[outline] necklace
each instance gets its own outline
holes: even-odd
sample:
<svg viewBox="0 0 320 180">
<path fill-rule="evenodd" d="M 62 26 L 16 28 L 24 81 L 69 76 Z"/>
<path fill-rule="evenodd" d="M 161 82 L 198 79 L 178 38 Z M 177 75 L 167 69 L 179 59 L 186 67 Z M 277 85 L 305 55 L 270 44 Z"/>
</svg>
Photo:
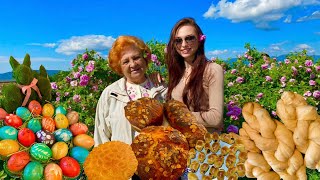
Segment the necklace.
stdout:
<svg viewBox="0 0 320 180">
<path fill-rule="evenodd" d="M 185 85 L 187 83 L 191 74 L 192 68 L 186 68 L 184 73 L 183 78 L 185 82 Z"/>
</svg>

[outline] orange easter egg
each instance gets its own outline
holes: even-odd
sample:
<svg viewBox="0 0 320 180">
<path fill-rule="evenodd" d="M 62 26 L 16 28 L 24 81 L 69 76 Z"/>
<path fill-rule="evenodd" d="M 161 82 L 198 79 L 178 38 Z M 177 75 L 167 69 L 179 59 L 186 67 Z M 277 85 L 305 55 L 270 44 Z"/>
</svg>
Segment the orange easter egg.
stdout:
<svg viewBox="0 0 320 180">
<path fill-rule="evenodd" d="M 80 134 L 76 136 L 73 140 L 73 142 L 75 146 L 79 146 L 84 148 L 86 149 L 90 149 L 94 144 L 94 139 L 90 136 L 86 134 Z"/>
<path fill-rule="evenodd" d="M 77 123 L 79 119 L 79 115 L 78 112 L 74 111 L 69 111 L 71 112 L 67 113 L 67 115 L 66 115 L 68 119 L 70 125 Z"/>
<path fill-rule="evenodd" d="M 46 130 L 50 132 L 54 132 L 55 128 L 55 122 L 52 117 L 48 117 L 47 116 L 43 117 L 41 122 L 42 128 L 42 129 Z"/>
<path fill-rule="evenodd" d="M 59 165 L 58 165 L 54 163 L 49 163 L 45 168 L 44 172 L 44 176 L 46 180 L 62 180 L 63 175 L 62 170 Z"/>
<path fill-rule="evenodd" d="M 32 100 L 32 102 L 31 100 L 28 106 L 29 111 L 34 115 L 38 116 L 39 115 L 42 113 L 42 108 L 41 104 L 37 101 L 36 100 Z"/>
<path fill-rule="evenodd" d="M 5 156 L 9 155 L 18 151 L 20 147 L 18 141 L 9 139 L 4 140 L 0 141 L 0 155 Z"/>
</svg>

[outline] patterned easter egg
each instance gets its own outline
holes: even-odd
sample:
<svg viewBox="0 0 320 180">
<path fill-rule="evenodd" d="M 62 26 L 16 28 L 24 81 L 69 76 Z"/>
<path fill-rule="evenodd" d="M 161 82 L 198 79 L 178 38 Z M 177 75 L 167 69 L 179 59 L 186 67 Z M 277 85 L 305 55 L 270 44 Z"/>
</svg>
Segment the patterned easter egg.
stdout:
<svg viewBox="0 0 320 180">
<path fill-rule="evenodd" d="M 50 132 L 46 130 L 40 130 L 36 132 L 36 141 L 40 143 L 43 143 L 49 146 L 50 148 L 55 142 L 55 138 L 53 134 L 53 133 Z"/>
<path fill-rule="evenodd" d="M 67 142 L 71 140 L 72 136 L 72 134 L 70 130 L 63 128 L 64 129 L 59 129 L 54 132 L 54 134 L 56 141 L 60 141 Z"/>
<path fill-rule="evenodd" d="M 67 115 L 66 115 L 70 125 L 77 123 L 79 119 L 79 115 L 78 112 L 74 111 L 69 112 Z"/>
<path fill-rule="evenodd" d="M 86 149 L 90 149 L 94 144 L 94 139 L 90 136 L 86 134 L 80 134 L 76 136 L 73 140 L 73 142 L 75 146 L 79 146 L 84 148 Z"/>
<path fill-rule="evenodd" d="M 35 118 L 32 119 L 28 122 L 27 127 L 33 131 L 35 133 L 40 130 L 41 130 L 42 127 L 40 122 L 39 119 Z"/>
<path fill-rule="evenodd" d="M 7 166 L 9 170 L 15 172 L 20 171 L 29 163 L 30 159 L 30 157 L 28 153 L 24 151 L 22 151 L 14 154 L 10 157 L 7 163 Z"/>
<path fill-rule="evenodd" d="M 35 141 L 35 135 L 33 131 L 31 129 L 27 128 L 23 128 L 19 130 L 18 135 L 18 140 L 23 146 L 28 147 L 32 145 Z"/>
<path fill-rule="evenodd" d="M 76 146 L 72 148 L 70 154 L 70 156 L 77 160 L 80 164 L 83 164 L 87 157 L 89 153 L 90 152 L 86 149 L 82 147 Z"/>
<path fill-rule="evenodd" d="M 64 142 L 56 142 L 52 147 L 51 149 L 53 154 L 53 159 L 58 160 L 64 157 L 68 154 L 68 145 Z"/>
<path fill-rule="evenodd" d="M 42 114 L 43 116 L 52 117 L 54 114 L 54 106 L 52 104 L 48 103 L 44 105 L 42 109 Z"/>
<path fill-rule="evenodd" d="M 73 135 L 74 136 L 81 134 L 86 134 L 86 133 L 88 130 L 88 128 L 86 124 L 80 122 L 78 123 L 73 124 L 69 127 L 71 128 L 69 128 Z"/>
<path fill-rule="evenodd" d="M 32 146 L 30 150 L 30 154 L 32 158 L 33 157 L 36 160 L 41 162 L 45 162 L 49 160 L 52 156 L 52 152 L 51 150 L 46 144 L 42 143 L 37 143 L 33 145 Z"/>
<path fill-rule="evenodd" d="M 61 167 L 63 174 L 63 175 L 68 177 L 73 178 L 77 177 L 80 173 L 80 166 L 79 164 L 74 158 L 70 157 L 65 157 L 61 159 L 59 165 Z"/>
<path fill-rule="evenodd" d="M 23 179 L 26 180 L 38 180 L 42 179 L 43 175 L 43 166 L 38 162 L 36 161 L 32 161 L 28 163 L 23 172 Z"/>
<path fill-rule="evenodd" d="M 54 118 L 57 130 L 58 129 L 63 128 L 67 128 L 69 125 L 69 123 L 67 118 L 64 114 L 58 113 L 60 114 L 56 114 L 56 116 Z"/>
<path fill-rule="evenodd" d="M 62 170 L 57 164 L 53 163 L 49 163 L 45 168 L 44 172 L 45 180 L 62 180 L 63 175 Z"/>
<path fill-rule="evenodd" d="M 55 114 L 60 114 L 58 113 L 66 115 L 67 113 L 66 107 L 65 109 L 63 106 L 59 105 L 55 110 Z"/>
<path fill-rule="evenodd" d="M 30 101 L 30 102 L 28 106 L 29 111 L 34 115 L 36 116 L 41 115 L 42 111 L 42 107 L 40 103 L 38 101 L 34 100 Z"/>
<path fill-rule="evenodd" d="M 24 121 L 28 120 L 32 118 L 32 115 L 30 111 L 25 107 L 18 107 L 16 110 L 16 115 L 17 115 Z"/>
<path fill-rule="evenodd" d="M 4 126 L 0 128 L 0 140 L 8 139 L 17 140 L 18 133 L 17 129 L 11 126 Z"/>
<path fill-rule="evenodd" d="M 18 128 L 23 124 L 22 119 L 18 116 L 14 114 L 10 114 L 6 116 L 4 121 L 6 125 L 11 126 L 17 128 Z"/>
<path fill-rule="evenodd" d="M 44 130 L 48 130 L 50 132 L 54 132 L 55 128 L 55 122 L 52 117 L 43 117 L 41 122 L 42 126 L 42 127 Z"/>
<path fill-rule="evenodd" d="M 5 156 L 9 155 L 18 151 L 20 147 L 18 141 L 10 139 L 4 139 L 6 140 L 1 140 L 0 143 L 0 155 Z"/>
</svg>

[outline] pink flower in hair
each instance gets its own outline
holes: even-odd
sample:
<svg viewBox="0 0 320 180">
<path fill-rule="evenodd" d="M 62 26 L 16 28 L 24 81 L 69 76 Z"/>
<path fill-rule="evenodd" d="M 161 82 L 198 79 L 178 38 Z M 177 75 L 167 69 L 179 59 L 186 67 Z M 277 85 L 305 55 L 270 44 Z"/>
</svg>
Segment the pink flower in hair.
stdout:
<svg viewBox="0 0 320 180">
<path fill-rule="evenodd" d="M 201 36 L 200 34 L 199 40 L 202 41 L 206 39 L 206 35 L 202 34 Z"/>
</svg>

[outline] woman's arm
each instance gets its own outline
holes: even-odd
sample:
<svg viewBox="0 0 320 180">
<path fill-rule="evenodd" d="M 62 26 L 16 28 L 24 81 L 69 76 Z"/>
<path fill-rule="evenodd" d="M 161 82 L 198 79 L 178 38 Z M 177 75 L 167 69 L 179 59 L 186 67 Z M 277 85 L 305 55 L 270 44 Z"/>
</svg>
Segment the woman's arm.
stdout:
<svg viewBox="0 0 320 180">
<path fill-rule="evenodd" d="M 224 75 L 223 68 L 219 65 L 215 63 L 211 63 L 208 68 L 211 68 L 205 73 L 211 73 L 207 75 L 204 77 L 209 77 L 208 91 L 209 103 L 209 107 L 208 111 L 198 112 L 193 112 L 197 119 L 200 123 L 207 127 L 213 127 L 217 129 L 222 130 L 223 126 L 223 117 L 224 95 Z"/>
</svg>

